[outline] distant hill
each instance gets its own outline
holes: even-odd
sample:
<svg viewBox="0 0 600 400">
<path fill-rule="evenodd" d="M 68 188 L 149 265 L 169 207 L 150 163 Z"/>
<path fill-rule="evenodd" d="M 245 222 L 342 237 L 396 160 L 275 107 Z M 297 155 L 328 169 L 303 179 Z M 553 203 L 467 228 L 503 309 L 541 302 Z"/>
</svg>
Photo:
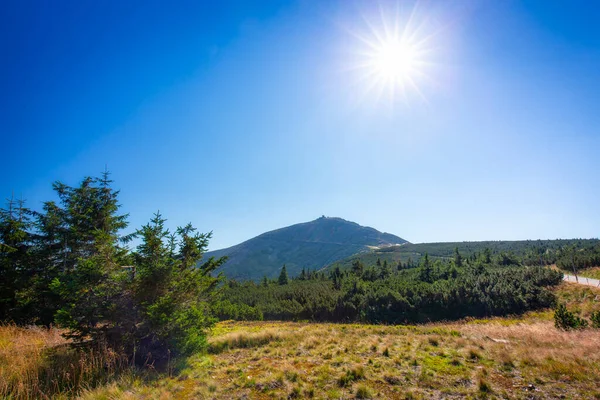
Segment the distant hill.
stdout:
<svg viewBox="0 0 600 400">
<path fill-rule="evenodd" d="M 242 280 L 249 279 L 258 280 L 264 276 L 271 278 L 277 278 L 281 268 L 285 263 L 289 276 L 297 276 L 303 268 L 310 269 L 320 269 L 336 261 L 343 259 L 359 252 L 371 250 L 373 246 L 382 247 L 398 244 L 409 243 L 405 240 L 392 234 L 379 232 L 375 229 L 339 218 L 327 217 L 322 217 L 313 221 L 297 224 L 265 233 L 242 243 L 231 247 L 206 253 L 205 257 L 220 257 L 225 255 L 230 258 L 220 269 L 227 277 Z"/>
<path fill-rule="evenodd" d="M 488 247 L 494 254 L 502 252 L 512 253 L 519 257 L 524 256 L 537 248 L 557 249 L 570 245 L 574 245 L 578 247 L 591 246 L 599 242 L 599 239 L 557 239 L 555 240 L 537 240 L 457 242 L 419 243 L 408 243 L 398 246 L 390 246 L 356 254 L 335 262 L 324 269 L 329 270 L 338 266 L 342 269 L 351 267 L 353 261 L 359 259 L 365 266 L 372 266 L 376 264 L 377 259 L 396 265 L 400 261 L 404 264 L 411 260 L 417 263 L 426 252 L 431 259 L 451 259 L 454 251 L 456 247 L 464 258 L 483 251 Z"/>
</svg>

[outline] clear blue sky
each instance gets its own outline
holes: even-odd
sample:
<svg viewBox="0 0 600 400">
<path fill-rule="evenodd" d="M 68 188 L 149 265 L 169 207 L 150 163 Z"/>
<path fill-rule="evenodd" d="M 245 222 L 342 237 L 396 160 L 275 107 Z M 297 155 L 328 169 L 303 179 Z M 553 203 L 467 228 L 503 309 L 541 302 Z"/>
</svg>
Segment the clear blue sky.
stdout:
<svg viewBox="0 0 600 400">
<path fill-rule="evenodd" d="M 389 101 L 368 90 L 354 68 L 362 32 L 379 29 L 376 16 L 393 20 L 396 3 L 368 1 L 104 1 L 7 1 L 0 12 L 0 123 L 2 147 L 0 187 L 5 197 L 22 194 L 30 207 L 39 208 L 42 201 L 53 198 L 50 186 L 55 179 L 74 185 L 86 175 L 98 175 L 108 164 L 133 228 L 146 222 L 159 208 L 173 227 L 190 221 L 203 231 L 214 231 L 211 249 L 233 245 L 265 231 L 326 215 L 337 216 L 402 236 L 411 242 L 589 237 L 599 237 L 600 222 L 600 1 L 493 1 L 419 2 L 415 17 L 427 22 L 426 29 L 439 28 L 427 38 L 429 69 L 417 92 L 407 93 L 403 101 Z M 416 10 L 411 4 L 401 3 L 400 14 Z"/>
</svg>

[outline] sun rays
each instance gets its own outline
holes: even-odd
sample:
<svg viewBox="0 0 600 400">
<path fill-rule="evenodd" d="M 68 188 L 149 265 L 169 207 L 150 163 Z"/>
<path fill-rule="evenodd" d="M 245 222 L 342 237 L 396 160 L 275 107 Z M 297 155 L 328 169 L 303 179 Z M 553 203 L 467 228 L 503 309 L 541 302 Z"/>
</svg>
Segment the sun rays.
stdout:
<svg viewBox="0 0 600 400">
<path fill-rule="evenodd" d="M 411 9 L 402 9 L 398 3 L 392 10 L 379 7 L 378 13 L 373 17 L 362 16 L 362 25 L 358 29 L 348 30 L 355 39 L 354 57 L 348 68 L 355 72 L 364 98 L 374 95 L 378 101 L 386 101 L 389 105 L 401 101 L 405 103 L 417 101 L 428 102 L 422 88 L 434 82 L 431 74 L 435 65 L 434 38 L 437 34 L 432 28 L 430 21 L 421 14 L 417 4 Z"/>
</svg>

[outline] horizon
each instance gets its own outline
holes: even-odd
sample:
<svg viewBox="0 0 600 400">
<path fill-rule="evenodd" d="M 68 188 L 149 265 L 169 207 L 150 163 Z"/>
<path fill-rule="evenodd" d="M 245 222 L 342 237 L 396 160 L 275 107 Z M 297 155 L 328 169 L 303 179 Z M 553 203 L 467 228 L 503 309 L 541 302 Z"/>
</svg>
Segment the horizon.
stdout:
<svg viewBox="0 0 600 400">
<path fill-rule="evenodd" d="M 53 199 L 51 183 L 58 180 L 73 186 L 89 175 L 98 177 L 107 165 L 132 230 L 146 223 L 158 209 L 171 229 L 191 221 L 201 232 L 213 231 L 209 250 L 228 248 L 269 231 L 310 220 L 312 215 L 333 215 L 418 243 L 598 238 L 600 185 L 600 117 L 596 109 L 600 101 L 600 5 L 592 2 L 392 1 L 334 1 L 322 2 L 293 1 L 156 4 L 40 4 L 35 8 L 19 2 L 8 4 L 2 16 L 5 60 L 0 77 L 4 89 L 0 97 L 4 144 L 2 196 L 23 196 L 29 207 L 40 210 L 42 201 Z"/>
</svg>

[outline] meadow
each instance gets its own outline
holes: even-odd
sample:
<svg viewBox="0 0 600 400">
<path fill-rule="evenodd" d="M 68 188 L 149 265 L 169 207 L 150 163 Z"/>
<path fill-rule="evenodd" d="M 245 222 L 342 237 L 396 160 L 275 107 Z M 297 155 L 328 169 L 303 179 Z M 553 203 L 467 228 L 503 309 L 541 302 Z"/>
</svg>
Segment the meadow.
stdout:
<svg viewBox="0 0 600 400">
<path fill-rule="evenodd" d="M 0 397 L 15 398 L 150 399 L 314 398 L 335 399 L 349 398 L 398 399 L 461 398 L 583 398 L 600 398 L 600 332 L 593 329 L 565 332 L 554 328 L 551 309 L 527 313 L 521 316 L 484 319 L 468 319 L 456 322 L 412 325 L 381 325 L 292 322 L 244 322 L 224 321 L 217 324 L 210 333 L 208 352 L 169 364 L 166 370 L 155 371 L 150 367 L 143 372 L 123 364 L 117 355 L 101 349 L 72 350 L 56 329 L 0 327 Z M 571 309 L 586 317 L 600 308 L 600 290 L 564 283 L 555 289 L 558 298 Z"/>
</svg>

